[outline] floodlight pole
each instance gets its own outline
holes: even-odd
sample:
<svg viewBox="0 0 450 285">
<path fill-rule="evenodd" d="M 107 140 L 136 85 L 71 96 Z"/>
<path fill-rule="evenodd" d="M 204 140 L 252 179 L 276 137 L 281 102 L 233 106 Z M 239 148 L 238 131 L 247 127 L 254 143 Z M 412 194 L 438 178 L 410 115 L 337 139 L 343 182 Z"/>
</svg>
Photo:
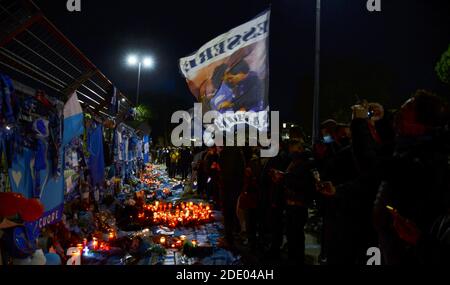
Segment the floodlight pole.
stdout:
<svg viewBox="0 0 450 285">
<path fill-rule="evenodd" d="M 142 61 L 139 61 L 138 68 L 138 76 L 137 89 L 136 104 L 136 108 L 138 105 L 139 100 L 140 86 L 141 70 L 142 63 L 140 62 Z"/>
<path fill-rule="evenodd" d="M 315 46 L 315 72 L 314 87 L 313 116 L 312 143 L 314 144 L 319 140 L 320 118 L 319 111 L 320 113 L 320 104 L 319 100 L 320 94 L 320 52 L 321 46 L 320 48 L 321 42 L 320 37 L 321 30 L 320 26 L 321 22 L 321 0 L 316 0 L 316 23 Z"/>
</svg>

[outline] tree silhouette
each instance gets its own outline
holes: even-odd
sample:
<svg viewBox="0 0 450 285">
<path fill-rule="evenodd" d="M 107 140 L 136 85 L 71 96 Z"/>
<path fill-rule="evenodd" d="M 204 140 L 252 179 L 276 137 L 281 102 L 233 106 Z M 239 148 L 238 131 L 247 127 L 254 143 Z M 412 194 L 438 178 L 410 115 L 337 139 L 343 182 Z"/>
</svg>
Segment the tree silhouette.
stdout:
<svg viewBox="0 0 450 285">
<path fill-rule="evenodd" d="M 441 58 L 438 62 L 435 68 L 438 78 L 444 83 L 448 85 L 450 85 L 450 44 L 448 48 L 443 54 Z"/>
</svg>

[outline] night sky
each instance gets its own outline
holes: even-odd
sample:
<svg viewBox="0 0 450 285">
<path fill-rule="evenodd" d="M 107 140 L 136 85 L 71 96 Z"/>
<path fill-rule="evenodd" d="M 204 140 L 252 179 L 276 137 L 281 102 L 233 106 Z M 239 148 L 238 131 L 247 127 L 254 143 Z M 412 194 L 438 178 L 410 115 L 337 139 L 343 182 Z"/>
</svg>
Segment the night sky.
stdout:
<svg viewBox="0 0 450 285">
<path fill-rule="evenodd" d="M 171 110 L 190 109 L 194 101 L 178 69 L 178 59 L 192 53 L 213 38 L 251 19 L 270 6 L 272 11 L 270 31 L 270 102 L 272 110 L 279 110 L 282 120 L 297 122 L 309 129 L 311 124 L 314 62 L 315 0 L 236 0 L 218 1 L 210 0 L 176 1 L 172 0 L 156 1 L 129 0 L 125 1 L 82 0 L 82 13 L 69 13 L 65 8 L 66 0 L 36 0 L 35 2 L 49 19 L 114 82 L 117 87 L 134 100 L 135 96 L 137 71 L 126 66 L 125 59 L 128 52 L 140 52 L 153 55 L 157 64 L 155 70 L 143 72 L 141 102 L 149 104 L 156 114 L 161 126 L 168 122 Z M 334 112 L 333 108 L 341 108 L 345 111 L 357 94 L 361 98 L 381 101 L 390 108 L 396 107 L 418 88 L 431 89 L 441 94 L 450 91 L 438 81 L 433 68 L 450 43 L 450 0 L 382 0 L 382 13 L 369 13 L 366 9 L 366 0 L 322 0 L 322 109 L 321 116 L 324 120 Z"/>
</svg>

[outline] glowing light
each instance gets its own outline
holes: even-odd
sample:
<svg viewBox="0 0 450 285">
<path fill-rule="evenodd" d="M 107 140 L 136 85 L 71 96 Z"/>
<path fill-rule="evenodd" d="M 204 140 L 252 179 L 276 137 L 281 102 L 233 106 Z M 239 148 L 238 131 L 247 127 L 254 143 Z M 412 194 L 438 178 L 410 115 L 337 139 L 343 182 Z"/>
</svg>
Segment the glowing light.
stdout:
<svg viewBox="0 0 450 285">
<path fill-rule="evenodd" d="M 137 65 L 139 61 L 137 56 L 135 55 L 129 55 L 127 59 L 127 61 L 128 65 L 132 66 Z"/>
<path fill-rule="evenodd" d="M 92 245 L 94 250 L 96 250 L 98 246 L 98 242 L 97 238 L 93 238 L 93 244 Z"/>
<path fill-rule="evenodd" d="M 164 225 L 173 228 L 178 226 L 195 225 L 211 221 L 212 213 L 210 206 L 202 203 L 196 204 L 192 202 L 184 203 L 184 202 L 174 205 L 171 203 L 160 202 L 156 201 L 155 203 L 146 205 L 145 204 L 143 212 L 139 213 L 138 215 L 141 221 L 151 221 L 155 224 Z"/>
<path fill-rule="evenodd" d="M 143 66 L 146 68 L 153 68 L 155 63 L 153 58 L 151 57 L 145 57 L 143 60 Z"/>
</svg>

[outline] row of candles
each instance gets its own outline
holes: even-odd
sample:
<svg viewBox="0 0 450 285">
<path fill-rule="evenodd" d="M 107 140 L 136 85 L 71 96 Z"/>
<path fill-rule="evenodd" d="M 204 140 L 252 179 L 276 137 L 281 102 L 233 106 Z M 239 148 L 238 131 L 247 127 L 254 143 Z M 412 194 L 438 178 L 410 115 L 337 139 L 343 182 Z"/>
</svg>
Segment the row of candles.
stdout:
<svg viewBox="0 0 450 285">
<path fill-rule="evenodd" d="M 101 241 L 94 236 L 90 242 L 85 238 L 82 243 L 78 243 L 76 247 L 72 247 L 67 250 L 67 255 L 71 257 L 67 261 L 66 265 L 81 265 L 81 255 L 86 257 L 90 255 L 90 251 L 110 251 L 110 246 L 107 242 Z M 109 232 L 108 237 L 109 241 L 112 241 L 115 237 L 114 232 Z"/>
<path fill-rule="evenodd" d="M 197 204 L 192 202 L 184 202 L 177 204 L 155 201 L 155 203 L 144 206 L 144 211 L 138 214 L 138 219 L 145 221 L 149 221 L 155 224 L 164 225 L 173 228 L 178 226 L 205 223 L 211 221 L 212 215 L 212 211 L 209 205 L 205 205 L 202 203 Z"/>
<path fill-rule="evenodd" d="M 170 238 L 165 236 L 161 236 L 159 239 L 159 244 L 162 246 L 167 248 L 178 249 L 182 248 L 184 244 L 186 241 L 186 236 L 183 235 L 178 238 Z M 197 247 L 198 243 L 196 240 L 192 240 L 190 241 L 193 247 Z"/>
<path fill-rule="evenodd" d="M 94 236 L 90 242 L 89 242 L 87 238 L 83 239 L 83 243 L 81 243 L 77 244 L 77 248 L 79 252 L 85 254 L 83 255 L 88 255 L 88 254 L 90 250 L 95 251 L 108 251 L 110 250 L 110 246 L 108 242 L 102 241 L 95 237 Z M 115 236 L 114 232 L 109 232 L 108 235 L 108 240 L 112 242 L 115 238 Z"/>
</svg>

